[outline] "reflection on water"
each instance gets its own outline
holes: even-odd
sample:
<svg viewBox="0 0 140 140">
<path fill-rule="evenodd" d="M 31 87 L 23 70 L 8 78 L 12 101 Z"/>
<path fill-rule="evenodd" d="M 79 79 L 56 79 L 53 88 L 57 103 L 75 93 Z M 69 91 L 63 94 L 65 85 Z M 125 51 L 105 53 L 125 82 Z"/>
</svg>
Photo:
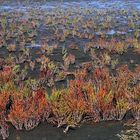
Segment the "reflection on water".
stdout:
<svg viewBox="0 0 140 140">
<path fill-rule="evenodd" d="M 16 137 L 16 140 L 21 140 L 20 136 L 18 134 Z"/>
<path fill-rule="evenodd" d="M 102 122 L 97 124 L 91 125 L 82 125 L 79 129 L 79 127 L 73 130 L 71 130 L 66 134 L 63 133 L 63 128 L 57 128 L 45 123 L 46 124 L 40 124 L 38 127 L 31 131 L 16 131 L 15 128 L 11 127 L 9 140 L 119 140 L 119 137 L 116 135 L 122 131 L 123 129 L 123 124 L 120 122 Z"/>
<path fill-rule="evenodd" d="M 90 125 L 86 124 L 82 125 L 79 129 L 79 127 L 72 130 L 71 130 L 66 134 L 63 133 L 63 128 L 57 128 L 52 126 L 52 125 L 45 123 L 41 124 L 36 128 L 34 130 L 28 131 L 23 131 L 25 130 L 19 131 L 15 130 L 15 128 L 11 126 L 10 135 L 9 140 L 139 140 L 140 138 L 140 121 L 135 122 L 131 122 L 131 121 L 126 123 L 122 122 L 102 122 L 95 124 Z"/>
</svg>

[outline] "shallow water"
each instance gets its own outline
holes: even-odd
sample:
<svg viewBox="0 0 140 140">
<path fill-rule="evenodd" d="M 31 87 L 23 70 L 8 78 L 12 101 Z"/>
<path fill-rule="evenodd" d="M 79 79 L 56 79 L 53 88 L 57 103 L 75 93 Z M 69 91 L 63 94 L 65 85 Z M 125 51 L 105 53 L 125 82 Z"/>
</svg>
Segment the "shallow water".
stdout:
<svg viewBox="0 0 140 140">
<path fill-rule="evenodd" d="M 66 9 L 64 8 L 78 7 L 90 9 L 89 8 L 106 9 L 114 9 L 118 10 L 129 9 L 129 10 L 131 9 L 140 10 L 140 1 L 138 0 L 56 0 L 50 0 L 52 1 L 38 2 L 31 2 L 27 3 L 19 2 L 8 2 L 6 1 L 0 5 L 0 10 L 10 10 L 8 11 L 15 10 L 20 10 L 24 11 L 29 8 L 34 8 L 49 9 L 53 9 L 58 7 L 61 8 Z"/>
<path fill-rule="evenodd" d="M 42 124 L 33 130 L 28 132 L 23 130 L 24 131 L 16 131 L 15 128 L 11 127 L 9 140 L 119 140 L 117 134 L 121 132 L 122 129 L 123 131 L 123 126 L 121 122 L 109 122 L 111 123 L 105 122 L 101 122 L 101 123 L 90 125 L 83 125 L 79 128 L 78 128 L 71 130 L 66 134 L 63 133 L 63 128 L 59 128 L 53 127 L 53 126 L 46 123 L 44 124 Z"/>
</svg>

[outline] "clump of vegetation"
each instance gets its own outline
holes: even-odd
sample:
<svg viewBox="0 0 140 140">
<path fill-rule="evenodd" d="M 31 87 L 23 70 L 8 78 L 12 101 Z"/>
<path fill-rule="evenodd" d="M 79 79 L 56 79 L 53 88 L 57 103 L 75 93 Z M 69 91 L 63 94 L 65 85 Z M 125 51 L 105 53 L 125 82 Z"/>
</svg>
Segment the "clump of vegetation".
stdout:
<svg viewBox="0 0 140 140">
<path fill-rule="evenodd" d="M 121 131 L 121 134 L 117 134 L 118 137 L 122 140 L 138 140 L 140 136 L 140 130 L 139 125 L 140 127 L 139 121 L 135 121 L 137 122 L 130 122 L 132 123 L 128 122 L 125 124 L 125 127 L 129 127 L 127 130 Z"/>
</svg>

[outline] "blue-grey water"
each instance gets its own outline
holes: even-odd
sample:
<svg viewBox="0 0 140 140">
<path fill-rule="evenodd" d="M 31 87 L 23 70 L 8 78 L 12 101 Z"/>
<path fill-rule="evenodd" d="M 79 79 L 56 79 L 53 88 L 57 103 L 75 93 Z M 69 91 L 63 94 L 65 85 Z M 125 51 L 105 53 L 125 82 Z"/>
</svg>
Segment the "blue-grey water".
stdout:
<svg viewBox="0 0 140 140">
<path fill-rule="evenodd" d="M 53 1 L 34 2 L 32 1 L 24 3 L 22 2 L 8 2 L 0 3 L 0 10 L 24 10 L 28 8 L 36 8 L 49 9 L 53 9 L 57 7 L 62 8 L 69 8 L 74 7 L 89 8 L 106 9 L 129 9 L 140 10 L 140 0 L 51 0 Z"/>
</svg>

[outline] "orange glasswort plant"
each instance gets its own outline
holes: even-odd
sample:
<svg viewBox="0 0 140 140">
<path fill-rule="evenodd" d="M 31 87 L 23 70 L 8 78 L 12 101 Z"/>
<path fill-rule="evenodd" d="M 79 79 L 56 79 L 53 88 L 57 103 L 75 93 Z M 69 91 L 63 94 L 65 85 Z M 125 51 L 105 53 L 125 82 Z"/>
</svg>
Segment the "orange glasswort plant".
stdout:
<svg viewBox="0 0 140 140">
<path fill-rule="evenodd" d="M 19 96 L 18 98 L 14 99 L 14 104 L 13 102 L 12 108 L 9 115 L 8 114 L 9 121 L 17 128 L 15 129 L 21 130 L 23 128 L 23 124 L 26 129 L 26 130 L 30 130 L 37 126 L 41 120 L 44 120 L 48 118 L 49 114 L 49 110 L 48 105 L 44 92 L 42 90 L 38 90 L 34 93 L 31 94 L 35 94 L 30 97 L 24 97 Z"/>
</svg>

